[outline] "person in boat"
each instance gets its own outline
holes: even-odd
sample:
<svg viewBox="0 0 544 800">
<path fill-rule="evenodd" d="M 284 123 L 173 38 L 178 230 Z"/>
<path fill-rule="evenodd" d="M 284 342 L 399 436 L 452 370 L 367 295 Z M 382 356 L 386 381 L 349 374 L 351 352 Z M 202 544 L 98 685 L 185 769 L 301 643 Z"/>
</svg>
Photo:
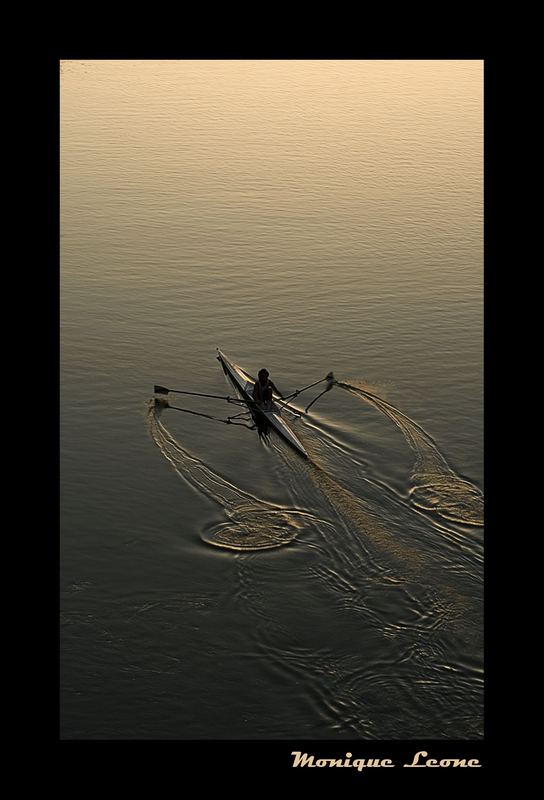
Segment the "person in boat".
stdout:
<svg viewBox="0 0 544 800">
<path fill-rule="evenodd" d="M 258 405 L 265 410 L 270 410 L 272 406 L 272 396 L 273 392 L 283 398 L 283 397 L 275 385 L 269 378 L 269 372 L 264 368 L 258 372 L 258 379 L 253 388 L 253 398 Z"/>
</svg>

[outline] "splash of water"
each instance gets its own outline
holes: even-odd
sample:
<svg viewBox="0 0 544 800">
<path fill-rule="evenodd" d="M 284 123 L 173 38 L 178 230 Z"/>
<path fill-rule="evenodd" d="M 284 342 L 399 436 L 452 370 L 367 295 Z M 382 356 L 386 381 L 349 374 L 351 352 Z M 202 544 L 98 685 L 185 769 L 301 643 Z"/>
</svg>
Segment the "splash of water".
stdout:
<svg viewBox="0 0 544 800">
<path fill-rule="evenodd" d="M 470 525 L 479 526 L 483 525 L 483 496 L 480 490 L 470 482 L 463 479 L 452 470 L 432 439 L 421 426 L 395 407 L 370 391 L 363 383 L 356 381 L 350 383 L 337 381 L 337 385 L 376 408 L 398 426 L 415 455 L 415 462 L 411 477 L 412 485 L 409 498 L 414 505 L 424 511 L 436 513 L 444 519 Z"/>
<path fill-rule="evenodd" d="M 169 406 L 166 400 L 156 398 L 149 401 L 147 411 L 147 422 L 150 436 L 163 455 L 170 463 L 178 475 L 196 490 L 219 505 L 226 518 L 219 523 L 215 523 L 201 532 L 202 539 L 209 544 L 230 550 L 257 550 L 281 547 L 293 541 L 307 526 L 315 521 L 313 515 L 298 509 L 289 509 L 264 501 L 237 487 L 215 472 L 202 461 L 185 449 L 172 435 L 163 424 L 160 418 L 163 410 Z"/>
</svg>

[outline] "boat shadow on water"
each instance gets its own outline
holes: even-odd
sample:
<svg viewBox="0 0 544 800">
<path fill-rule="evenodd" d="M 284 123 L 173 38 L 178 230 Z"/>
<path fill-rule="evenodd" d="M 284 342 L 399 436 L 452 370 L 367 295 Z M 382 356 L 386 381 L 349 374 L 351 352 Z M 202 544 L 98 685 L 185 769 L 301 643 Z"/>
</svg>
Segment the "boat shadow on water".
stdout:
<svg viewBox="0 0 544 800">
<path fill-rule="evenodd" d="M 250 412 L 253 423 L 258 433 L 260 439 L 264 444 L 269 445 L 270 443 L 270 436 L 271 426 L 265 416 L 257 412 L 252 410 Z"/>
</svg>

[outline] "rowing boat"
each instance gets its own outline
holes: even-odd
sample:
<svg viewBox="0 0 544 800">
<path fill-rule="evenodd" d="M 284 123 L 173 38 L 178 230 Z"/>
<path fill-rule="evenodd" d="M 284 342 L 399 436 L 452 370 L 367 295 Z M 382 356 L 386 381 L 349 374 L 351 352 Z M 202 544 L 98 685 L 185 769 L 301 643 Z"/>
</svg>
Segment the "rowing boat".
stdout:
<svg viewBox="0 0 544 800">
<path fill-rule="evenodd" d="M 233 362 L 217 348 L 218 359 L 223 366 L 225 371 L 229 376 L 242 400 L 247 401 L 251 410 L 263 416 L 271 427 L 275 429 L 291 446 L 305 458 L 309 457 L 303 445 L 281 415 L 281 409 L 275 402 L 281 398 L 273 392 L 273 400 L 271 409 L 266 411 L 259 407 L 253 400 L 253 388 L 256 380 L 244 370 Z"/>
</svg>

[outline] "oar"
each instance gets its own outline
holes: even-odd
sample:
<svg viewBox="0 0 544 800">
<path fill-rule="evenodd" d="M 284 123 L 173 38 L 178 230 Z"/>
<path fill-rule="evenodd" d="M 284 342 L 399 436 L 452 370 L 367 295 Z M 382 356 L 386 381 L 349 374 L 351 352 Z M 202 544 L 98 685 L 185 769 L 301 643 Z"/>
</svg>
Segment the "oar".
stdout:
<svg viewBox="0 0 544 800">
<path fill-rule="evenodd" d="M 327 377 L 328 383 L 327 387 L 305 408 L 305 413 L 307 413 L 310 407 L 324 394 L 332 389 L 337 382 L 334 378 L 332 371 Z"/>
<path fill-rule="evenodd" d="M 228 402 L 249 404 L 251 402 L 245 400 L 228 396 L 223 396 L 193 392 L 182 390 L 174 390 L 158 385 L 154 385 L 154 394 L 164 394 L 175 393 L 209 398 L 226 400 Z"/>
<path fill-rule="evenodd" d="M 287 399 L 298 395 L 310 388 L 312 388 L 325 380 L 334 380 L 333 372 L 329 372 L 325 378 L 319 380 L 299 390 L 298 389 L 294 392 L 287 396 Z"/>
<path fill-rule="evenodd" d="M 197 412 L 193 410 L 174 406 L 167 401 L 166 401 L 166 407 L 173 410 L 177 410 L 181 412 L 203 417 L 208 419 L 221 422 L 226 424 L 244 426 L 251 430 L 255 427 L 240 421 L 235 421 L 239 415 L 235 415 L 232 417 L 228 417 L 224 419 L 201 412 Z M 157 404 L 159 399 L 154 399 Z"/>
<path fill-rule="evenodd" d="M 287 401 L 291 398 L 296 397 L 305 391 L 315 386 L 324 381 L 328 381 L 329 385 L 325 390 L 325 392 L 331 388 L 335 381 L 334 376 L 332 370 L 324 378 L 317 381 L 307 386 L 300 390 L 297 390 L 286 397 Z M 287 402 L 279 406 L 279 408 L 287 408 L 290 403 Z M 324 392 L 320 393 L 323 394 Z"/>
</svg>

